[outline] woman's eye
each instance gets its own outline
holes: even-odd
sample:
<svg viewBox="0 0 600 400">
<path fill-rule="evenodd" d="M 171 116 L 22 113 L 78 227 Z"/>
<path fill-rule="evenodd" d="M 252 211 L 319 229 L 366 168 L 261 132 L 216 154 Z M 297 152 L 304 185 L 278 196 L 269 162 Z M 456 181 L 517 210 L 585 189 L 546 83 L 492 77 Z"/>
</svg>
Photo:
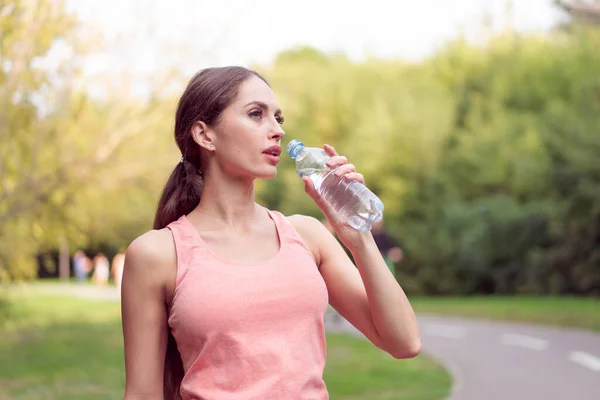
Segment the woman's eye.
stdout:
<svg viewBox="0 0 600 400">
<path fill-rule="evenodd" d="M 284 123 L 285 119 L 282 115 L 279 115 L 275 117 L 277 122 L 281 125 Z"/>
<path fill-rule="evenodd" d="M 262 116 L 262 111 L 257 109 L 258 110 L 254 110 L 249 113 L 249 116 L 254 119 L 260 119 Z"/>
</svg>

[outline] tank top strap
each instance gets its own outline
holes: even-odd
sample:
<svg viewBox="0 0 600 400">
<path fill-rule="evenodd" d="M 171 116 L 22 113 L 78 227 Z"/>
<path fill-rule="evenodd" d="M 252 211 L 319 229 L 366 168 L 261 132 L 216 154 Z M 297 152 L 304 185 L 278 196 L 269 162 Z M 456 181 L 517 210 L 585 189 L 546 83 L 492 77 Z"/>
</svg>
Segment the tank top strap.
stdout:
<svg viewBox="0 0 600 400">
<path fill-rule="evenodd" d="M 176 251 L 177 272 L 176 275 L 176 288 L 187 272 L 193 253 L 194 248 L 198 249 L 198 244 L 196 240 L 196 234 L 192 225 L 191 225 L 185 220 L 186 216 L 184 215 L 167 225 L 167 228 L 171 231 Z"/>
<path fill-rule="evenodd" d="M 292 245 L 292 248 L 296 247 L 296 248 L 300 247 L 302 250 L 306 251 L 313 257 L 312 251 L 309 248 L 295 228 L 282 213 L 275 211 L 267 209 L 267 211 L 275 223 L 279 234 L 280 241 L 282 246 Z"/>
</svg>

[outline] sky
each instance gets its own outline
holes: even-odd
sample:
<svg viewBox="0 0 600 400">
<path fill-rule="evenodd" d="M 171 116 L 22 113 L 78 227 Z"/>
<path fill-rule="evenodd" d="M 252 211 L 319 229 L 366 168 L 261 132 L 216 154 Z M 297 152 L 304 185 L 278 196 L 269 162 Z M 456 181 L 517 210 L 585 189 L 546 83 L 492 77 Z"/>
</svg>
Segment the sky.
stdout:
<svg viewBox="0 0 600 400">
<path fill-rule="evenodd" d="M 175 62 L 193 66 L 198 63 L 249 65 L 255 63 L 268 64 L 279 51 L 299 45 L 309 45 L 325 51 L 340 51 L 357 60 L 369 56 L 417 60 L 430 54 L 463 31 L 471 40 L 481 37 L 484 18 L 487 14 L 495 31 L 500 30 L 507 22 L 507 0 L 371 0 L 367 1 L 311 0 L 293 1 L 249 0 L 71 0 L 66 3 L 85 22 L 96 27 L 111 46 L 111 62 L 121 62 L 144 69 L 163 62 Z M 549 0 L 512 0 L 511 26 L 520 31 L 545 31 L 563 16 Z M 172 60 L 167 53 L 177 53 L 177 59 Z M 128 45 L 120 49 L 119 43 Z"/>
<path fill-rule="evenodd" d="M 341 52 L 358 61 L 367 57 L 392 58 L 417 61 L 432 54 L 446 43 L 462 33 L 468 40 L 476 42 L 492 32 L 499 32 L 507 26 L 521 32 L 544 32 L 565 17 L 554 5 L 552 0 L 371 0 L 367 1 L 317 0 L 287 1 L 281 0 L 67 0 L 67 8 L 76 13 L 89 32 L 99 35 L 105 43 L 105 50 L 87 58 L 85 79 L 109 72 L 128 70 L 137 80 L 134 91 L 144 95 L 149 80 L 161 69 L 175 66 L 186 76 L 191 76 L 201 68 L 221 65 L 268 66 L 279 52 L 294 47 L 308 45 L 327 52 Z M 96 90 L 103 90 L 102 84 L 97 84 Z"/>
</svg>

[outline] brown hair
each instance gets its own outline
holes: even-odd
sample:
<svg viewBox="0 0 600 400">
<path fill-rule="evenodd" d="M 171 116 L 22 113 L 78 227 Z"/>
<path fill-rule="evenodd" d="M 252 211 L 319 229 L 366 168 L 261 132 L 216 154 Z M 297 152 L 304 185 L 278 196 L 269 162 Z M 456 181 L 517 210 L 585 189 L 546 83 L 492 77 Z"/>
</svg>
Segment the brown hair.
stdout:
<svg viewBox="0 0 600 400">
<path fill-rule="evenodd" d="M 238 94 L 241 84 L 250 77 L 256 76 L 266 82 L 266 80 L 256 72 L 242 67 L 227 67 L 209 68 L 200 71 L 191 79 L 179 101 L 176 113 L 174 133 L 175 139 L 183 157 L 183 162 L 179 162 L 169 178 L 161 195 L 154 221 L 154 229 L 162 229 L 183 215 L 187 215 L 199 204 L 203 188 L 203 179 L 201 169 L 201 156 L 200 147 L 194 140 L 191 134 L 191 129 L 196 121 L 202 121 L 209 126 L 218 122 L 222 112 L 234 101 Z M 173 335 L 169 333 L 165 360 L 164 381 L 164 400 L 175 400 L 179 398 L 180 385 L 183 377 L 183 368 L 181 359 Z"/>
</svg>

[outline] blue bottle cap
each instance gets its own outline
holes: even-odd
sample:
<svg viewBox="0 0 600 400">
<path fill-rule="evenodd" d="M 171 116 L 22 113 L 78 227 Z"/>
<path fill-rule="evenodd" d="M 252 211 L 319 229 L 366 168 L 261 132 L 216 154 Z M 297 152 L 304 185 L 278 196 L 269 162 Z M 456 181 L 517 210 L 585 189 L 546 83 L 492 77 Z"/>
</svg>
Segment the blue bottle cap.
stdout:
<svg viewBox="0 0 600 400">
<path fill-rule="evenodd" d="M 289 154 L 292 159 L 296 159 L 300 154 L 304 148 L 304 143 L 301 142 L 295 139 L 294 139 L 286 146 L 286 150 Z"/>
</svg>

